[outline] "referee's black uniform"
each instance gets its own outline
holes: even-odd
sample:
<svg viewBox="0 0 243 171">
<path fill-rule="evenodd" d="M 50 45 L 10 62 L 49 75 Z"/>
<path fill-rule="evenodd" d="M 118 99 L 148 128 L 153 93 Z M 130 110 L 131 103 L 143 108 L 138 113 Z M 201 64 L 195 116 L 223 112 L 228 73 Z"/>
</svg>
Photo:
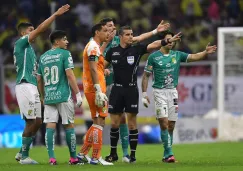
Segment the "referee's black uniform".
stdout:
<svg viewBox="0 0 243 171">
<path fill-rule="evenodd" d="M 129 113 L 133 113 L 138 114 L 138 109 L 139 93 L 137 85 L 137 68 L 139 64 L 141 58 L 147 51 L 147 45 L 135 44 L 137 45 L 132 45 L 126 48 L 122 48 L 120 45 L 112 48 L 107 52 L 105 60 L 111 64 L 112 64 L 114 76 L 113 78 L 114 82 L 109 99 L 109 103 L 108 112 L 113 114 L 126 112 Z"/>
</svg>

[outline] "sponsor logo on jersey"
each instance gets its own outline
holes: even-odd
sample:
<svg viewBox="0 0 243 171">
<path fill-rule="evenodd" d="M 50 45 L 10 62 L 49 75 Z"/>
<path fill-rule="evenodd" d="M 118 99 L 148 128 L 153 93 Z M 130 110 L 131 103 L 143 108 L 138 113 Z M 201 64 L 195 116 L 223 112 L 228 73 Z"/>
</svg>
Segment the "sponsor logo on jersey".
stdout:
<svg viewBox="0 0 243 171">
<path fill-rule="evenodd" d="M 162 62 L 161 60 L 158 64 L 159 64 L 161 67 L 163 63 Z"/>
<path fill-rule="evenodd" d="M 132 65 L 134 62 L 134 56 L 127 56 L 127 60 L 128 64 Z"/>
<path fill-rule="evenodd" d="M 161 56 L 157 57 L 155 57 L 155 60 L 159 60 L 163 57 Z"/>
<path fill-rule="evenodd" d="M 113 51 L 112 56 L 116 56 L 120 55 L 120 52 L 114 52 Z"/>
<path fill-rule="evenodd" d="M 166 67 L 170 67 L 171 65 L 172 64 L 168 63 L 167 62 Z"/>
<path fill-rule="evenodd" d="M 114 64 L 117 64 L 118 61 L 116 60 L 112 60 L 113 65 Z"/>
</svg>

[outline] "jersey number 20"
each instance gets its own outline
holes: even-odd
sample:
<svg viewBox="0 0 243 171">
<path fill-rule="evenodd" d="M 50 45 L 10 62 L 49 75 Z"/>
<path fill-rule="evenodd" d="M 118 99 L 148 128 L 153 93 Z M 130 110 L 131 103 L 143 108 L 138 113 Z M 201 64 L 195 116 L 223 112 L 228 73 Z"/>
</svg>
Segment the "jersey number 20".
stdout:
<svg viewBox="0 0 243 171">
<path fill-rule="evenodd" d="M 47 86 L 51 84 L 53 85 L 58 83 L 59 81 L 58 71 L 58 67 L 56 66 L 52 66 L 51 68 L 47 67 L 44 68 L 44 78 L 45 86 Z"/>
</svg>

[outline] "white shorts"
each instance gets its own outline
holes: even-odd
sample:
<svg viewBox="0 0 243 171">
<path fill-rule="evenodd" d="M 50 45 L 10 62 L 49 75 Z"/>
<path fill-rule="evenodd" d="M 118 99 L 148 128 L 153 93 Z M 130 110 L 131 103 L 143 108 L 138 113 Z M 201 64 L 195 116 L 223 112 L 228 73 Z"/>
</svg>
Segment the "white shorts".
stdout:
<svg viewBox="0 0 243 171">
<path fill-rule="evenodd" d="M 38 89 L 37 90 L 37 86 L 34 85 L 29 83 L 23 83 L 16 85 L 15 89 L 16 95 L 16 96 L 20 110 L 21 118 L 24 119 L 32 119 L 41 118 L 41 106 Z"/>
<path fill-rule="evenodd" d="M 44 123 L 50 123 L 54 122 L 57 123 L 60 115 L 62 119 L 62 124 L 65 125 L 70 123 L 74 123 L 74 117 L 75 113 L 74 108 L 74 104 L 72 99 L 69 99 L 68 102 L 66 102 L 55 104 L 45 105 L 44 114 Z"/>
<path fill-rule="evenodd" d="M 156 118 L 160 118 L 167 117 L 169 121 L 177 121 L 178 117 L 178 93 L 176 89 L 158 89 L 154 88 L 153 91 L 153 93 L 155 104 Z"/>
</svg>

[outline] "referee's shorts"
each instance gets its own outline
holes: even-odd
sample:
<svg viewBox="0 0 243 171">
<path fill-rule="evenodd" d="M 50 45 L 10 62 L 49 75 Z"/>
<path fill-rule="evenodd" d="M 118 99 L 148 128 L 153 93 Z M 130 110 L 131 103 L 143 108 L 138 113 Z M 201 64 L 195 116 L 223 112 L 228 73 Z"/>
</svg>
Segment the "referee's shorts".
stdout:
<svg viewBox="0 0 243 171">
<path fill-rule="evenodd" d="M 132 113 L 136 114 L 138 113 L 139 103 L 139 92 L 138 88 L 136 84 L 134 85 L 125 86 L 118 84 L 114 83 L 113 88 L 112 86 L 111 92 L 109 97 L 109 101 L 108 112 L 114 114 L 121 114 L 125 111 L 127 113 Z"/>
</svg>

